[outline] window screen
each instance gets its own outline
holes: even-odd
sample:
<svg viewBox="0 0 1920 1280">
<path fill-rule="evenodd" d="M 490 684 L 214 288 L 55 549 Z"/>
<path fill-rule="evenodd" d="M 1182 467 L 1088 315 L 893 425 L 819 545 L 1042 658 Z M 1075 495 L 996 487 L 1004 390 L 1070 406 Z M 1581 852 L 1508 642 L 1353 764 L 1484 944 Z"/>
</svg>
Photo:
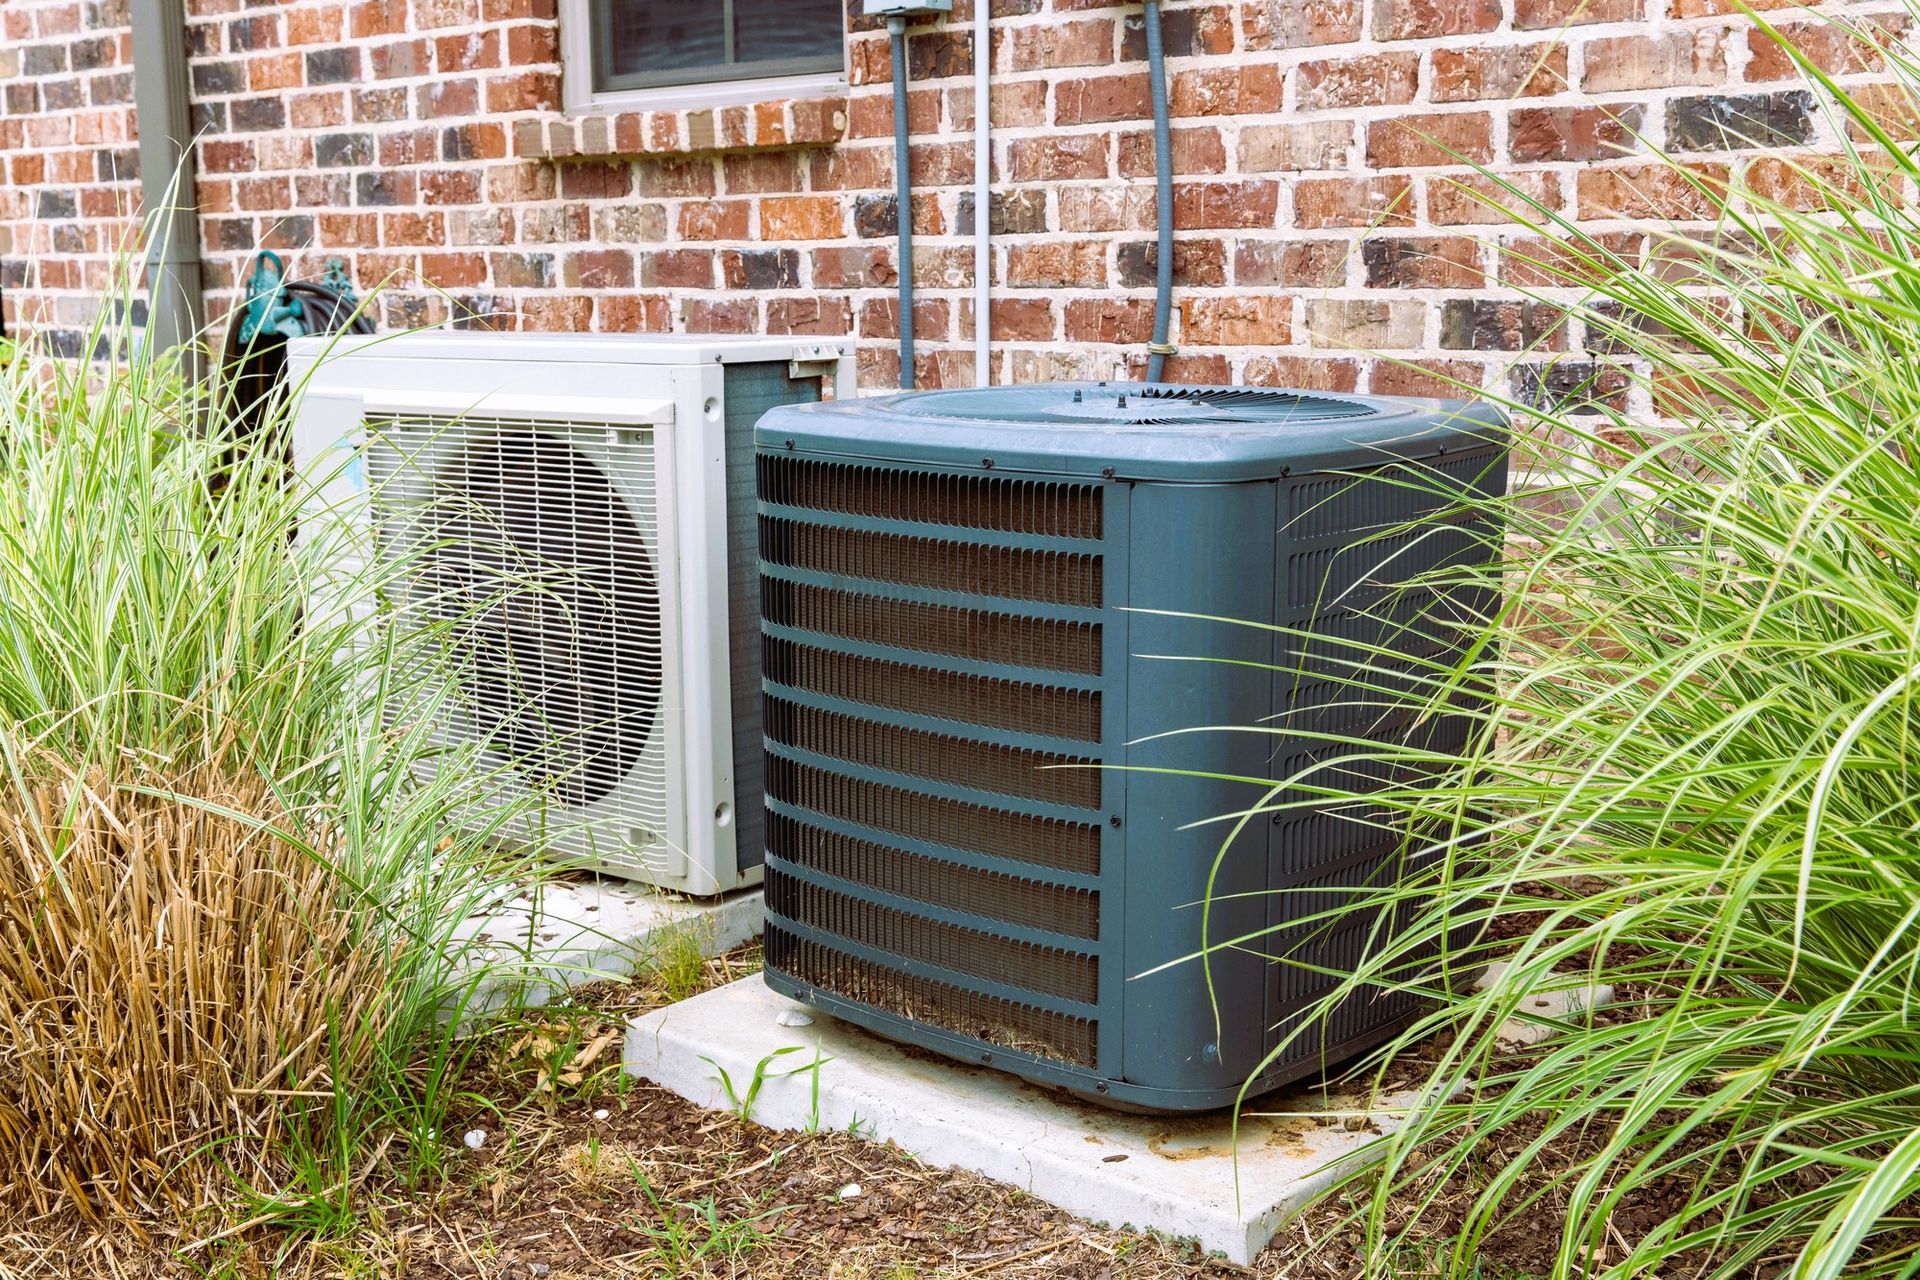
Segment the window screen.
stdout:
<svg viewBox="0 0 1920 1280">
<path fill-rule="evenodd" d="M 844 0 L 592 0 L 595 89 L 607 91 L 841 70 L 843 64 Z"/>
</svg>

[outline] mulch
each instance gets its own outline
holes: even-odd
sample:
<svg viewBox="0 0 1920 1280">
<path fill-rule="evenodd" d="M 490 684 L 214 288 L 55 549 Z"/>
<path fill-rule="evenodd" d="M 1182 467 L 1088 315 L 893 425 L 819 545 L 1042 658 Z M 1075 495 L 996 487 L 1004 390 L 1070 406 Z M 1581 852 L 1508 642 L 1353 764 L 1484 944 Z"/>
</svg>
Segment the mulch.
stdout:
<svg viewBox="0 0 1920 1280">
<path fill-rule="evenodd" d="M 202 1276 L 231 1280 L 325 1277 L 490 1280 L 670 1280 L 699 1277 L 853 1280 L 1030 1280 L 1171 1280 L 1175 1277 L 1370 1277 L 1352 1202 L 1329 1200 L 1292 1221 L 1252 1268 L 1236 1267 L 1176 1239 L 1083 1220 L 976 1174 L 928 1167 L 896 1148 L 846 1133 L 775 1132 L 725 1113 L 709 1112 L 618 1073 L 619 1031 L 628 1016 L 666 1001 L 663 993 L 636 982 L 575 992 L 568 1005 L 500 1031 L 461 1084 L 464 1099 L 443 1137 L 453 1151 L 444 1179 L 426 1193 L 407 1193 L 370 1176 L 358 1195 L 355 1225 L 322 1239 L 202 1221 L 137 1233 L 44 1222 L 0 1227 L 0 1278 Z M 1559 1231 L 1548 1213 L 1496 1235 L 1476 1262 L 1479 1274 L 1514 1279 L 1550 1271 Z M 1471 1187 L 1442 1187 L 1392 1261 L 1395 1276 L 1437 1275 L 1455 1209 L 1471 1200 Z M 758 966 L 748 947 L 709 965 L 709 983 L 726 982 Z M 1410 1079 L 1436 1051 L 1428 1046 L 1402 1067 Z M 1576 1154 L 1548 1149 L 1541 1172 Z M 182 1249 L 224 1229 L 232 1232 L 213 1243 Z M 461 1145 L 469 1130 L 481 1136 L 477 1150 Z"/>
</svg>

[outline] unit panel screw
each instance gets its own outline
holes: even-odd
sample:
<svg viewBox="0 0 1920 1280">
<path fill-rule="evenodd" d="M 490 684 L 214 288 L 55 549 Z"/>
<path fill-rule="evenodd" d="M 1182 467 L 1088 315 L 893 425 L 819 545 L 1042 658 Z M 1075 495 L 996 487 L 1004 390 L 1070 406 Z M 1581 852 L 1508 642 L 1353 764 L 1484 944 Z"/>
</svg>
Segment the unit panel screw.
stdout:
<svg viewBox="0 0 1920 1280">
<path fill-rule="evenodd" d="M 1118 828 L 1122 825 L 1122 820 L 1120 816 L 1116 814 L 1110 816 L 1109 821 L 1111 827 Z"/>
<path fill-rule="evenodd" d="M 795 450 L 795 441 L 789 437 L 784 442 L 785 449 L 790 452 Z"/>
<path fill-rule="evenodd" d="M 981 465 L 983 469 L 990 470 L 994 468 L 994 460 L 990 457 L 983 457 L 981 461 Z"/>
<path fill-rule="evenodd" d="M 1104 479 L 1111 480 L 1117 475 L 1117 469 L 1112 466 L 1107 466 L 1102 469 L 1101 474 Z"/>
<path fill-rule="evenodd" d="M 1101 1094 L 1105 1094 L 1109 1092 L 1110 1086 L 1105 1082 L 1098 1082 L 1095 1086 L 1095 1091 Z"/>
</svg>

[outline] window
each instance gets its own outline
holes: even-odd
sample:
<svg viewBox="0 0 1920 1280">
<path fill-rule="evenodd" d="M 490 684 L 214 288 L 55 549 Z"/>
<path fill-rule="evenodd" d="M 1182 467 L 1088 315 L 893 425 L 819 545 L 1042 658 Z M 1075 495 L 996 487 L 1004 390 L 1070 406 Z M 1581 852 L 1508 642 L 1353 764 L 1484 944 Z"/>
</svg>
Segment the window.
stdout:
<svg viewBox="0 0 1920 1280">
<path fill-rule="evenodd" d="M 842 72 L 845 0 L 585 0 L 590 30 L 593 95 L 660 88 Z"/>
</svg>

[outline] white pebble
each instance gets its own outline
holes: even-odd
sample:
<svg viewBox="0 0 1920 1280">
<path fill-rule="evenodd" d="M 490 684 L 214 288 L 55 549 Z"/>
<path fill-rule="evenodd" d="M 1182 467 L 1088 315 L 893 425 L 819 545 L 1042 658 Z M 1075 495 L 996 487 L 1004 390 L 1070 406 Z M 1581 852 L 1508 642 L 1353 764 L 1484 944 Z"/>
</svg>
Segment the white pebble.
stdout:
<svg viewBox="0 0 1920 1280">
<path fill-rule="evenodd" d="M 466 1132 L 463 1139 L 464 1143 L 469 1149 L 478 1150 L 485 1144 L 488 1135 L 485 1129 L 473 1129 Z"/>
<path fill-rule="evenodd" d="M 838 1198 L 843 1200 L 857 1198 L 863 1195 L 863 1189 L 859 1183 L 855 1182 L 846 1185 L 840 1190 Z"/>
<path fill-rule="evenodd" d="M 593 1113 L 593 1118 L 597 1121 L 606 1121 L 610 1116 L 610 1112 L 607 1108 L 596 1109 Z"/>
<path fill-rule="evenodd" d="M 799 1009 L 784 1009 L 776 1016 L 777 1025 L 788 1027 L 804 1027 L 812 1024 L 813 1020 L 810 1015 Z"/>
</svg>

